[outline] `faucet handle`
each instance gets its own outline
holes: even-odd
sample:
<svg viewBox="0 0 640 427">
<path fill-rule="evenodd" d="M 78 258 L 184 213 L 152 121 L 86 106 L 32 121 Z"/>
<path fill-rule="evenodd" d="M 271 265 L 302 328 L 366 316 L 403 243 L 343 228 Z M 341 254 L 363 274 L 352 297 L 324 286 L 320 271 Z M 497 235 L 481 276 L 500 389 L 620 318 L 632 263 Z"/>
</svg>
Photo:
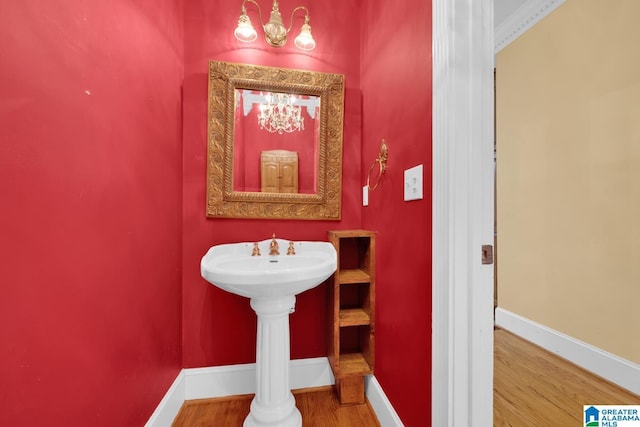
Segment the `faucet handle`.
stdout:
<svg viewBox="0 0 640 427">
<path fill-rule="evenodd" d="M 261 255 L 259 247 L 258 242 L 256 242 L 253 244 L 253 248 L 252 251 L 251 256 L 259 256 Z"/>
<path fill-rule="evenodd" d="M 294 242 L 290 241 L 288 247 L 287 251 L 287 255 L 294 255 L 296 254 L 294 246 Z"/>
</svg>

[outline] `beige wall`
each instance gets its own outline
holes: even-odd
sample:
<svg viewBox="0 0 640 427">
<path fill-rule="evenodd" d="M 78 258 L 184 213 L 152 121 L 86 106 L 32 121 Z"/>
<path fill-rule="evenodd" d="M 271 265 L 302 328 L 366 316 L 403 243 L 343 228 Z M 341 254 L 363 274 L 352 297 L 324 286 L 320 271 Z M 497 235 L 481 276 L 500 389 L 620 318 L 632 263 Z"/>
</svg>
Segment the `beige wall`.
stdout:
<svg viewBox="0 0 640 427">
<path fill-rule="evenodd" d="M 640 180 L 640 0 L 567 0 L 565 4 L 497 54 L 497 153 L 498 303 L 501 307 L 636 363 L 640 360 Z"/>
</svg>

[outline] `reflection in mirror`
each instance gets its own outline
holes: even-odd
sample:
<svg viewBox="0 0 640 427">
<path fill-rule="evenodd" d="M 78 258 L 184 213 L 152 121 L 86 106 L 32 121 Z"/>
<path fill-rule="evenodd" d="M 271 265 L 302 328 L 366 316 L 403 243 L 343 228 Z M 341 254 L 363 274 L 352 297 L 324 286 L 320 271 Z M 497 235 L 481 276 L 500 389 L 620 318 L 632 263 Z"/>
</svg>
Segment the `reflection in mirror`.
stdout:
<svg viewBox="0 0 640 427">
<path fill-rule="evenodd" d="M 208 80 L 207 157 L 206 215 L 210 217 L 322 220 L 339 220 L 341 216 L 342 151 L 344 108 L 344 75 L 215 61 L 210 61 Z"/>
<path fill-rule="evenodd" d="M 235 89 L 235 114 L 233 184 L 233 190 L 243 192 L 266 192 L 315 194 L 317 190 L 317 180 L 320 121 L 320 96 L 247 89 Z"/>
</svg>

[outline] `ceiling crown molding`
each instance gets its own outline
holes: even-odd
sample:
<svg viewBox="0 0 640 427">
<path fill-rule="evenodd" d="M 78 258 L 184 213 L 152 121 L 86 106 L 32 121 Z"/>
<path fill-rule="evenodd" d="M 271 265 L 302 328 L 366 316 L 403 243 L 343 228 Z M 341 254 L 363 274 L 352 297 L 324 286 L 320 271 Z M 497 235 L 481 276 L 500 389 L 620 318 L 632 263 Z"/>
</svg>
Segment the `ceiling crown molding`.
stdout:
<svg viewBox="0 0 640 427">
<path fill-rule="evenodd" d="M 518 9 L 495 29 L 495 38 L 494 36 L 495 45 L 494 49 L 496 53 L 506 46 L 562 4 L 566 0 L 529 0 Z"/>
</svg>

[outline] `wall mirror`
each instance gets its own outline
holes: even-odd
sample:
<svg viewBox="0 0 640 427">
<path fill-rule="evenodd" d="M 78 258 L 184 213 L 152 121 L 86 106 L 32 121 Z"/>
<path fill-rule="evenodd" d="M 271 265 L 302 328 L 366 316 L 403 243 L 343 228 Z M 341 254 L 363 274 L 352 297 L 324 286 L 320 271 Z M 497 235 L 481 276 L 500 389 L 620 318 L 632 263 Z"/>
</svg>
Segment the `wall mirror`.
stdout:
<svg viewBox="0 0 640 427">
<path fill-rule="evenodd" d="M 208 94 L 207 217 L 339 220 L 341 211 L 341 181 L 344 102 L 344 75 L 214 61 L 209 61 Z"/>
</svg>

